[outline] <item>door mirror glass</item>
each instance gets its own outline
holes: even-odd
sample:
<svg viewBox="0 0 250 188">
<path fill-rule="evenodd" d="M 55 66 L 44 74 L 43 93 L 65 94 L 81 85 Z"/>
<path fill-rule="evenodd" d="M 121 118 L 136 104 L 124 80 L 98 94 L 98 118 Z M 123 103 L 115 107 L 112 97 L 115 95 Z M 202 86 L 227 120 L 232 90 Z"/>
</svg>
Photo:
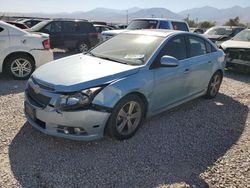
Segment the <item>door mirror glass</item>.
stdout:
<svg viewBox="0 0 250 188">
<path fill-rule="evenodd" d="M 161 60 L 160 63 L 162 67 L 177 67 L 179 65 L 179 61 L 175 58 L 171 56 L 164 56 L 160 58 L 162 59 Z"/>
</svg>

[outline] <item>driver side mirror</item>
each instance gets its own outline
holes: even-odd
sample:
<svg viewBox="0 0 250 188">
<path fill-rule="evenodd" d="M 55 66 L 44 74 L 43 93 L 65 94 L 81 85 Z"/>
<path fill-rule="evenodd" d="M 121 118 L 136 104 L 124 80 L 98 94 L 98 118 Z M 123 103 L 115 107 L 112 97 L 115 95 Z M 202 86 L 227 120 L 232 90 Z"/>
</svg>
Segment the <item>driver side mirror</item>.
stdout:
<svg viewBox="0 0 250 188">
<path fill-rule="evenodd" d="M 161 57 L 160 63 L 162 67 L 177 67 L 179 65 L 179 61 L 174 57 L 165 55 L 166 56 Z"/>
</svg>

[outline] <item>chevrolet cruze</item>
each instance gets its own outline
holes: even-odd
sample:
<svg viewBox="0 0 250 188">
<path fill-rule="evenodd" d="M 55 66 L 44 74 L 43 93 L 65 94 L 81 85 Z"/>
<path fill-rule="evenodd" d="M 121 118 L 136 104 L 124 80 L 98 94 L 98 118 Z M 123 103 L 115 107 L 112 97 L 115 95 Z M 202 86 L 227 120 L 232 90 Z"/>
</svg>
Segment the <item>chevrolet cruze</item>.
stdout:
<svg viewBox="0 0 250 188">
<path fill-rule="evenodd" d="M 28 121 L 31 125 L 45 134 L 78 140 L 92 140 L 100 138 L 106 133 L 115 139 L 121 140 L 129 138 L 134 135 L 142 123 L 143 119 L 154 115 L 198 97 L 203 96 L 214 98 L 218 93 L 223 76 L 224 65 L 224 53 L 206 38 L 196 34 L 180 31 L 158 30 L 137 30 L 135 31 L 127 31 L 108 40 L 93 49 L 86 54 L 78 54 L 54 61 L 43 66 L 36 70 L 28 81 L 25 93 L 25 113 Z"/>
</svg>

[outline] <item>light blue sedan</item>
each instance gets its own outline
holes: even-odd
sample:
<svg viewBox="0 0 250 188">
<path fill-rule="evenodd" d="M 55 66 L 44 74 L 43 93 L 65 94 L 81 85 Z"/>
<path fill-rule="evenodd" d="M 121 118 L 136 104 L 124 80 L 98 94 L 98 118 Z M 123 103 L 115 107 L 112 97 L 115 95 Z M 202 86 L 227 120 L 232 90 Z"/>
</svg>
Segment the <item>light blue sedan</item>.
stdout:
<svg viewBox="0 0 250 188">
<path fill-rule="evenodd" d="M 186 32 L 163 30 L 137 30 L 122 33 L 99 45 L 86 54 L 79 54 L 67 57 L 47 64 L 36 70 L 28 81 L 25 93 L 25 114 L 29 123 L 34 127 L 46 134 L 71 139 L 87 141 L 102 138 L 105 132 L 113 138 L 120 140 L 127 139 L 134 135 L 142 123 L 143 119 L 154 115 L 201 96 L 213 98 L 217 95 L 222 81 L 224 69 L 224 53 L 211 42 L 202 36 Z"/>
</svg>

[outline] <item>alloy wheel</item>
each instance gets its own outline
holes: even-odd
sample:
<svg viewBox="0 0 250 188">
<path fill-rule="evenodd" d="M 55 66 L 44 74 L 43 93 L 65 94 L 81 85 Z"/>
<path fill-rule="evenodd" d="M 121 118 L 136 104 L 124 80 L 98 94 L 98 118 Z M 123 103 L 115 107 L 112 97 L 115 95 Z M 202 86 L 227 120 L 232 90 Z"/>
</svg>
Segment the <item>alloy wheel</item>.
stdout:
<svg viewBox="0 0 250 188">
<path fill-rule="evenodd" d="M 19 59 L 15 59 L 11 64 L 11 71 L 13 75 L 20 78 L 28 76 L 32 71 L 32 67 L 31 62 L 30 63 L 27 59 L 21 58 L 17 58 Z"/>
<path fill-rule="evenodd" d="M 140 123 L 142 116 L 142 109 L 139 103 L 135 101 L 131 101 L 127 103 L 120 109 L 120 110 L 117 116 L 116 123 L 116 128 L 120 135 L 126 135 L 124 136 L 131 134 L 137 128 Z"/>
<path fill-rule="evenodd" d="M 212 79 L 210 86 L 210 95 L 212 96 L 216 95 L 220 87 L 221 81 L 221 76 L 218 74 L 216 74 Z"/>
<path fill-rule="evenodd" d="M 81 43 L 79 46 L 79 51 L 82 52 L 87 52 L 88 50 L 88 45 L 85 43 Z"/>
</svg>

